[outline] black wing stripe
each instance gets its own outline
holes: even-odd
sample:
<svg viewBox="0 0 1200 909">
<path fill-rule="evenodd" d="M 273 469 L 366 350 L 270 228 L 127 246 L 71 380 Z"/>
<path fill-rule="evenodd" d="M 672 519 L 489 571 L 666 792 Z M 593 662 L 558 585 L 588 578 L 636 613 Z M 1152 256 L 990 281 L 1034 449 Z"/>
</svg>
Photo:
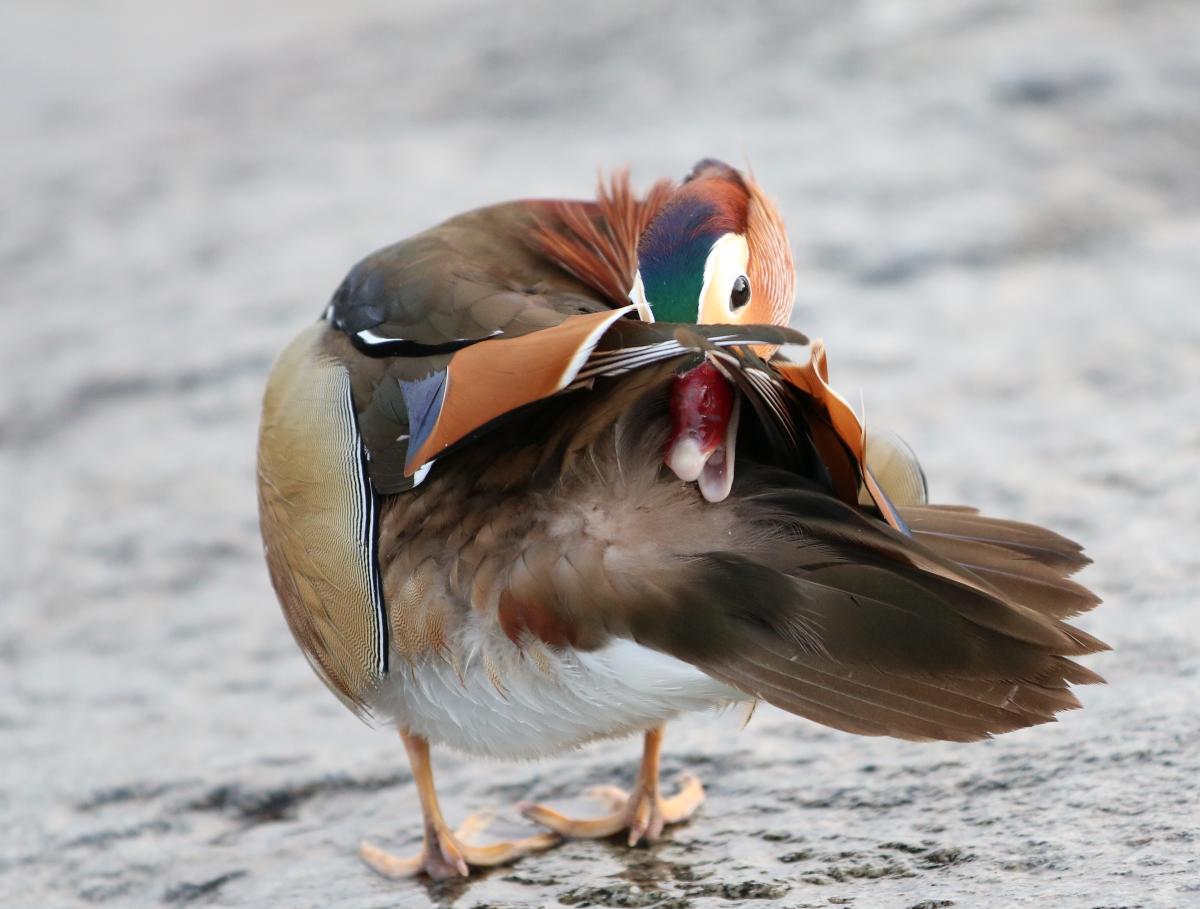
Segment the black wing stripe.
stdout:
<svg viewBox="0 0 1200 909">
<path fill-rule="evenodd" d="M 364 582 L 369 593 L 375 624 L 373 667 L 379 678 L 387 674 L 389 662 L 389 629 L 382 588 L 382 580 L 378 557 L 379 543 L 379 497 L 375 492 L 369 478 L 368 453 L 358 427 L 351 385 L 347 380 L 343 417 L 346 430 L 353 440 L 352 445 L 346 447 L 348 464 L 347 471 L 351 473 L 357 497 L 355 512 L 357 538 L 363 557 Z"/>
</svg>

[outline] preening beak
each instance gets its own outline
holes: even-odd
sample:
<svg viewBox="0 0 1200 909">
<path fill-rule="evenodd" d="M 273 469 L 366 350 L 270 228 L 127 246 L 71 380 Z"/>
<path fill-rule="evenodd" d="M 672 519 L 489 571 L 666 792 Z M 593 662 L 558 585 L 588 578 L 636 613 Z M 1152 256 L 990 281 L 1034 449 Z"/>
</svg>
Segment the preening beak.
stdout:
<svg viewBox="0 0 1200 909">
<path fill-rule="evenodd" d="M 741 403 L 726 379 L 711 364 L 705 363 L 675 379 L 670 402 L 673 430 L 667 444 L 664 458 L 667 465 L 684 482 L 696 481 L 704 498 L 711 502 L 722 502 L 729 494 L 733 480 L 737 428 Z"/>
</svg>

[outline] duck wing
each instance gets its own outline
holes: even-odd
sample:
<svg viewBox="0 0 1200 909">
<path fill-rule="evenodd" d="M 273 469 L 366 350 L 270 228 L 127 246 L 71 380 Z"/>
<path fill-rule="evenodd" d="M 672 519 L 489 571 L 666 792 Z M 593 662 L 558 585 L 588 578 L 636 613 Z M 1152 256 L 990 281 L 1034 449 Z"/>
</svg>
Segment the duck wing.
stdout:
<svg viewBox="0 0 1200 909">
<path fill-rule="evenodd" d="M 896 509 L 897 526 L 879 505 L 864 507 L 832 481 L 837 465 L 808 468 L 815 423 L 828 423 L 840 457 L 857 470 L 855 433 L 822 397 L 799 387 L 790 375 L 737 350 L 724 364 L 748 398 L 767 386 L 737 374 L 748 369 L 764 372 L 772 389 L 755 412 L 759 420 L 774 420 L 782 407 L 790 427 L 739 446 L 737 475 L 729 498 L 713 504 L 662 467 L 662 446 L 669 430 L 666 399 L 675 372 L 712 352 L 704 345 L 607 381 L 557 414 L 536 451 L 515 441 L 510 461 L 524 466 L 500 475 L 489 445 L 468 446 L 445 460 L 445 472 L 426 494 L 455 494 L 478 503 L 484 533 L 472 524 L 436 557 L 448 582 L 436 596 L 493 619 L 509 638 L 520 645 L 596 649 L 619 637 L 678 658 L 745 693 L 829 726 L 859 734 L 965 741 L 1052 720 L 1058 712 L 1080 706 L 1069 686 L 1101 681 L 1075 659 L 1107 646 L 1061 619 L 1098 601 L 1065 576 L 1084 563 L 1078 546 L 1040 527 L 980 517 L 968 509 L 927 506 Z M 805 457 L 778 457 L 776 449 L 790 438 L 806 449 Z M 397 529 L 407 521 L 398 498 Z"/>
</svg>

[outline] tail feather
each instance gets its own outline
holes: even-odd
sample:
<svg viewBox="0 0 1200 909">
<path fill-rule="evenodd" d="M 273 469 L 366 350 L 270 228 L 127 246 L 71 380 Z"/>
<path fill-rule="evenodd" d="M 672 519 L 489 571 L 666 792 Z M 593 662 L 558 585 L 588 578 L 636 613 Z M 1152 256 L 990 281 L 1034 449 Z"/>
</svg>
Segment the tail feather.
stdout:
<svg viewBox="0 0 1200 909">
<path fill-rule="evenodd" d="M 1068 686 L 1101 682 L 1102 678 L 1069 658 L 1107 648 L 1101 641 L 1059 620 L 1062 615 L 1088 608 L 1097 601 L 1085 588 L 1060 576 L 1080 559 L 1076 545 L 1040 528 L 982 518 L 965 511 L 946 511 L 952 521 L 975 532 L 940 549 L 925 545 L 930 536 L 909 538 L 794 478 L 782 489 L 777 472 L 746 467 L 731 499 L 744 540 L 722 551 L 709 551 L 677 564 L 674 600 L 689 603 L 685 632 L 675 623 L 656 621 L 639 640 L 693 662 L 714 677 L 791 712 L 848 732 L 923 740 L 969 741 L 1054 720 L 1056 713 L 1081 706 Z M 1046 550 L 1048 557 L 1038 560 L 1028 549 Z M 925 526 L 937 525 L 932 515 L 921 514 Z M 699 647 L 696 626 L 707 630 Z M 986 534 L 988 543 L 968 538 Z"/>
<path fill-rule="evenodd" d="M 1082 552 L 1078 544 L 1050 531 L 1028 524 L 991 518 L 944 505 L 902 509 L 916 540 L 932 551 L 987 581 L 1011 600 L 1054 618 L 1067 618 L 1090 610 L 1101 602 L 1095 594 L 1068 577 L 1091 561 Z"/>
<path fill-rule="evenodd" d="M 1034 609 L 1030 604 L 1010 596 L 963 565 L 923 545 L 922 538 L 907 538 L 877 521 L 873 521 L 839 501 L 793 482 L 791 489 L 770 488 L 747 497 L 741 510 L 745 524 L 757 527 L 761 533 L 776 534 L 776 548 L 769 557 L 775 567 L 808 580 L 828 582 L 862 595 L 879 594 L 889 583 L 902 595 L 901 580 L 917 585 L 920 594 L 897 600 L 896 604 L 914 615 L 931 608 L 938 598 L 973 623 L 1008 636 L 1075 655 L 1106 649 L 1101 643 Z M 866 569 L 873 567 L 884 573 L 883 579 Z"/>
<path fill-rule="evenodd" d="M 928 546 L 936 550 L 943 540 L 965 543 L 991 544 L 1025 556 L 1059 572 L 1061 577 L 1069 577 L 1090 563 L 1091 559 L 1084 554 L 1079 544 L 1045 528 L 1027 523 L 979 515 L 976 509 L 959 506 L 927 505 L 900 509 L 914 535 Z"/>
<path fill-rule="evenodd" d="M 1080 706 L 1070 690 L 1027 683 L 935 683 L 847 667 L 830 661 L 820 665 L 800 661 L 762 641 L 751 657 L 735 664 L 726 663 L 712 669 L 713 675 L 780 707 L 842 730 L 867 735 L 885 735 L 914 740 L 972 741 L 1035 724 L 1052 721 L 1056 712 Z"/>
</svg>

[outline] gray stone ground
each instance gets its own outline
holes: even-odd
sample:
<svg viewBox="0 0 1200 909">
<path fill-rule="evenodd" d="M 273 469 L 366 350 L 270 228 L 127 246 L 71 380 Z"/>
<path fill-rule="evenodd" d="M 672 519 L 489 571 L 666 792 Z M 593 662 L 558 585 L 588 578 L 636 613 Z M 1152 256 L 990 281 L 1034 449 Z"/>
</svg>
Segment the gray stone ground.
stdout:
<svg viewBox="0 0 1200 909">
<path fill-rule="evenodd" d="M 1198 644 L 1200 366 L 1200 9 L 1194 2 L 840 2 L 595 6 L 408 3 L 347 9 L 317 1 L 192 4 L 186 12 L 144 0 L 81 4 L 7 0 L 0 15 L 0 296 L 0 490 L 0 905 L 425 906 L 769 907 L 1200 907 Z M 398 741 L 359 725 L 312 677 L 281 622 L 260 561 L 251 470 L 259 394 L 273 354 L 318 311 L 349 265 L 365 252 L 467 207 L 515 195 L 587 194 L 596 167 L 632 163 L 637 180 L 682 172 L 705 154 L 750 161 L 787 213 L 801 277 L 796 325 L 829 341 L 835 383 L 922 452 L 936 498 L 1046 523 L 1086 541 L 1097 563 L 1083 576 L 1108 602 L 1081 624 L 1117 647 L 1091 662 L 1112 684 L 1083 692 L 1086 711 L 984 745 L 920 745 L 847 737 L 763 708 L 744 732 L 736 716 L 690 717 L 671 727 L 666 769 L 696 768 L 710 783 L 703 813 L 652 850 L 579 843 L 460 884 L 390 883 L 371 875 L 353 855 L 361 834 L 403 851 L 416 844 L 416 800 Z M 631 778 L 637 743 L 617 741 L 537 764 L 491 764 L 438 754 L 441 788 L 451 816 Z"/>
</svg>

